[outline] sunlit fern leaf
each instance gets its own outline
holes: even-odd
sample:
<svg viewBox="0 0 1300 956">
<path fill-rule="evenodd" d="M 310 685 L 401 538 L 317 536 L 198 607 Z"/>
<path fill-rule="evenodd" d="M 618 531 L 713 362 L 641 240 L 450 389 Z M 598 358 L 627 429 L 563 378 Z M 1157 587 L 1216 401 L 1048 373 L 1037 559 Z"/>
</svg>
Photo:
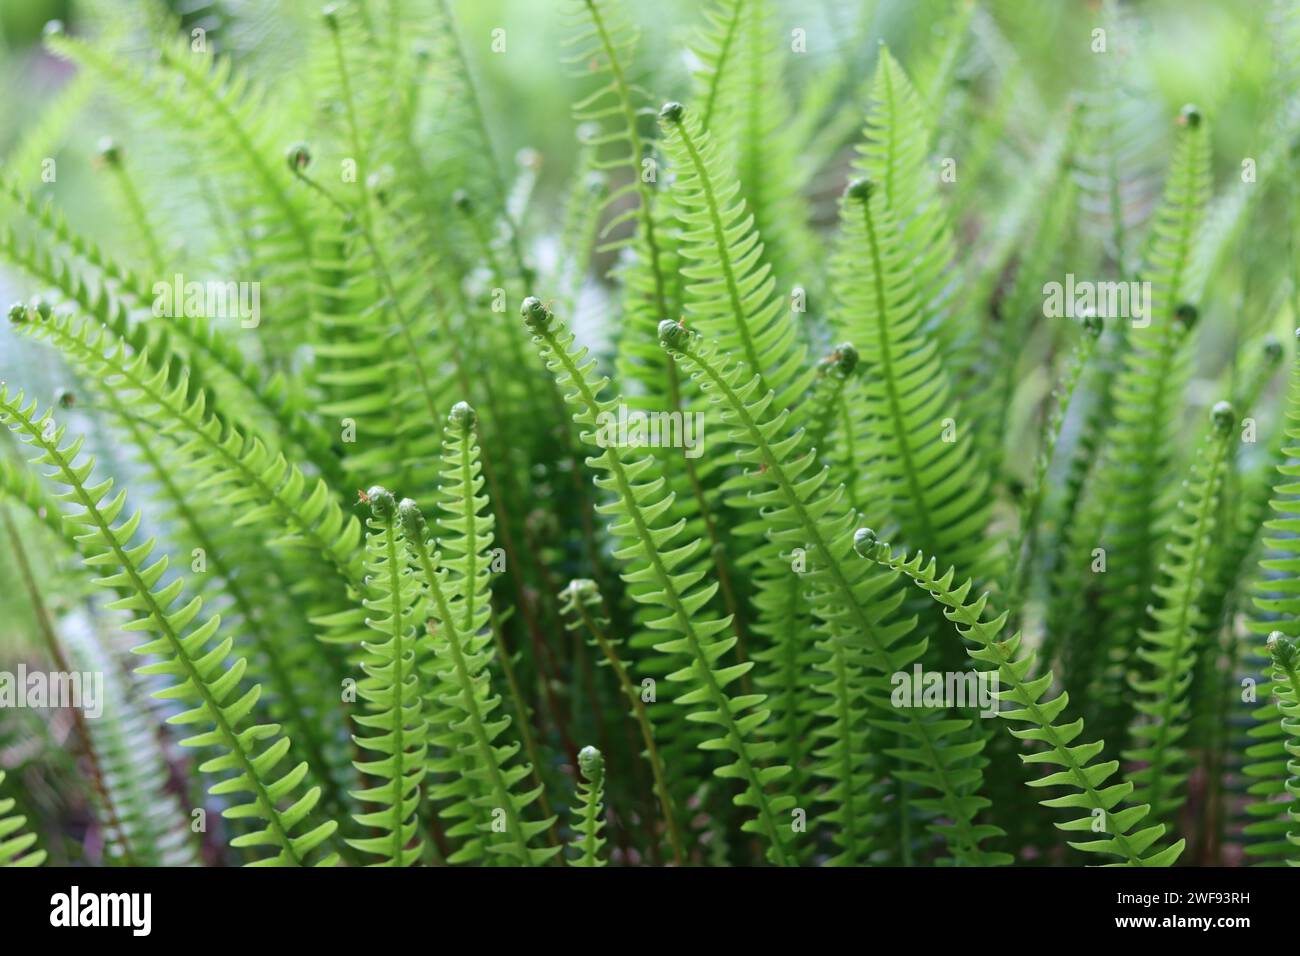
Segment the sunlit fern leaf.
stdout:
<svg viewBox="0 0 1300 956">
<path fill-rule="evenodd" d="M 1068 832 L 1104 834 L 1104 838 L 1069 842 L 1075 849 L 1116 857 L 1121 864 L 1145 866 L 1171 866 L 1186 845 L 1181 839 L 1169 846 L 1148 852 L 1166 831 L 1164 824 L 1142 825 L 1151 809 L 1146 804 L 1114 810 L 1133 790 L 1132 782 L 1105 784 L 1118 770 L 1118 761 L 1094 762 L 1103 747 L 1103 741 L 1075 744 L 1085 728 L 1082 718 L 1063 724 L 1056 722 L 1069 703 L 1068 692 L 1047 698 L 1054 679 L 1050 669 L 1034 678 L 1036 651 L 1024 651 L 1020 633 L 1003 639 L 1006 613 L 984 620 L 989 601 L 987 594 L 968 602 L 973 582 L 954 585 L 955 573 L 952 569 L 940 577 L 935 560 L 928 561 L 919 551 L 909 559 L 906 554 L 893 555 L 888 544 L 878 540 L 869 528 L 856 531 L 854 545 L 868 560 L 903 573 L 944 607 L 944 613 L 970 642 L 968 656 L 999 680 L 998 700 L 1015 705 L 1012 709 L 999 709 L 999 717 L 1031 726 L 1009 731 L 1017 738 L 1047 745 L 1021 758 L 1025 764 L 1044 764 L 1064 768 L 1027 781 L 1030 787 L 1069 787 L 1069 793 L 1041 801 L 1044 806 L 1084 810 L 1086 814 L 1056 826 Z"/>
<path fill-rule="evenodd" d="M 307 821 L 319 799 L 318 787 L 296 795 L 308 767 L 302 762 L 277 778 L 273 773 L 292 748 L 289 738 L 279 735 L 277 726 L 247 721 L 262 691 L 259 684 L 239 693 L 247 662 L 242 657 L 227 665 L 233 639 L 228 637 L 213 644 L 220 621 L 215 615 L 191 630 L 190 625 L 200 611 L 201 601 L 196 597 L 173 609 L 183 592 L 180 580 L 160 585 L 168 564 L 166 557 L 150 561 L 154 541 L 131 545 L 141 521 L 140 511 L 118 521 L 125 503 L 125 490 L 110 498 L 112 480 L 87 484 L 95 465 L 92 457 L 81 457 L 82 438 L 64 444 L 65 427 L 56 425 L 50 410 L 38 415 L 36 403 L 26 404 L 22 395 L 0 387 L 0 420 L 41 454 L 33 461 L 53 468 L 50 478 L 67 487 L 64 499 L 80 507 L 64 519 L 88 529 L 78 538 L 87 553 L 86 564 L 107 573 L 96 582 L 107 588 L 128 587 L 132 593 L 109 606 L 138 614 L 126 628 L 151 632 L 153 638 L 135 649 L 136 653 L 164 658 L 141 668 L 140 673 L 170 676 L 175 683 L 154 695 L 193 706 L 169 719 L 170 724 L 207 728 L 181 742 L 183 746 L 220 748 L 221 753 L 199 766 L 203 773 L 228 774 L 210 788 L 212 795 L 248 794 L 248 802 L 232 804 L 223 814 L 229 818 L 258 820 L 266 826 L 233 839 L 232 846 L 272 848 L 273 853 L 258 860 L 261 865 L 305 865 L 338 827 L 336 821 L 325 821 L 295 836 L 294 831 Z M 333 854 L 319 858 L 319 864 L 332 864 Z"/>
<path fill-rule="evenodd" d="M 742 358 L 763 378 L 765 386 L 775 390 L 781 406 L 793 406 L 812 381 L 804 366 L 804 355 L 790 310 L 777 294 L 770 266 L 762 262 L 763 244 L 740 193 L 740 186 L 693 112 L 680 104 L 670 103 L 660 113 L 665 132 L 664 145 L 676 176 L 672 187 L 683 232 L 683 275 L 687 280 L 685 304 L 688 322 Z"/>
<path fill-rule="evenodd" d="M 772 551 L 788 555 L 796 549 L 807 549 L 808 567 L 800 573 L 807 574 L 806 596 L 822 625 L 819 668 L 825 675 L 817 690 L 828 698 L 818 713 L 827 722 L 815 732 L 820 743 L 813 772 L 828 781 L 826 820 L 838 826 L 839 863 L 851 864 L 867 857 L 876 810 L 866 733 L 868 723 L 884 726 L 901 739 L 892 755 L 902 762 L 899 777 L 938 792 L 917 801 L 921 808 L 944 818 L 931 826 L 944 836 L 957 863 L 972 865 L 1009 863 L 1009 856 L 981 848 L 981 841 L 1000 835 L 1000 830 L 974 821 L 989 802 L 978 794 L 984 760 L 979 756 L 985 741 L 971 732 L 970 721 L 933 719 L 910 708 L 893 708 L 887 688 L 893 676 L 924 654 L 926 640 L 909 640 L 916 621 L 895 617 L 904 595 L 888 574 L 868 574 L 860 561 L 848 560 L 856 514 L 846 508 L 842 488 L 827 487 L 827 470 L 816 471 L 816 454 L 802 443 L 802 432 L 787 436 L 788 410 L 775 408 L 774 397 L 743 364 L 726 361 L 679 326 L 665 322 L 660 337 L 718 407 L 749 469 L 729 482 L 730 502 L 747 510 L 760 509 Z M 867 703 L 892 717 L 867 713 Z"/>
<path fill-rule="evenodd" d="M 329 643 L 354 646 L 365 615 L 347 599 L 350 592 L 364 592 L 358 546 L 362 534 L 356 518 L 345 514 L 323 479 L 312 480 L 259 438 L 247 436 L 234 424 L 221 422 L 210 412 L 204 392 L 191 400 L 185 374 L 173 376 L 168 368 L 155 369 L 147 351 L 131 356 L 122 342 L 106 330 L 72 318 L 30 310 L 19 327 L 55 344 L 65 356 L 101 387 L 130 408 L 132 416 L 169 436 L 176 444 L 168 455 L 174 478 L 185 487 L 204 489 L 218 507 L 237 510 L 232 523 L 239 528 L 260 528 L 264 540 L 282 547 L 285 554 L 293 554 L 317 568 L 307 576 L 308 616 L 319 628 L 318 636 Z"/>
<path fill-rule="evenodd" d="M 477 784 L 478 794 L 469 798 L 488 816 L 490 832 L 483 835 L 484 850 L 513 865 L 542 865 L 561 850 L 559 846 L 535 847 L 536 838 L 551 831 L 556 818 L 529 820 L 528 808 L 541 796 L 541 787 L 523 791 L 521 784 L 533 768 L 514 761 L 521 745 L 500 738 L 511 722 L 509 716 L 492 716 L 501 706 L 501 697 L 492 690 L 488 669 L 494 653 L 490 628 L 490 552 L 492 541 L 492 518 L 484 513 L 489 503 L 484 493 L 473 408 L 462 402 L 453 407 L 444 435 L 443 484 L 438 496 L 439 522 L 445 532 L 432 551 L 427 524 L 414 500 L 404 499 L 397 510 L 426 590 L 426 610 L 435 660 L 432 675 L 440 703 L 453 712 L 448 728 L 460 736 L 459 750 L 472 758 L 465 772 Z"/>
<path fill-rule="evenodd" d="M 899 235 L 884 188 L 874 180 L 860 179 L 852 182 L 841 204 L 841 242 L 834 265 L 838 330 L 853 342 L 862 356 L 863 414 L 868 417 L 882 458 L 871 465 L 872 478 L 909 543 L 944 555 L 965 573 L 988 579 L 993 572 L 990 542 L 984 532 L 989 520 L 988 477 L 972 445 L 972 424 L 958 407 L 938 343 L 926 330 L 911 254 Z"/>
<path fill-rule="evenodd" d="M 372 512 L 366 543 L 368 581 L 372 595 L 363 602 L 374 617 L 367 617 L 367 627 L 382 637 L 364 643 L 361 667 L 366 677 L 357 683 L 357 696 L 367 703 L 370 712 L 354 714 L 352 720 L 362 731 L 353 738 L 360 749 L 376 756 L 354 762 L 360 772 L 381 782 L 352 796 L 378 809 L 353 815 L 359 825 L 379 829 L 381 835 L 349 840 L 353 848 L 382 857 L 377 865 L 407 866 L 419 860 L 424 846 L 417 833 L 421 785 L 426 772 L 427 726 L 423 717 L 417 664 L 422 620 L 421 598 L 415 578 L 407 563 L 406 548 L 397 518 L 395 499 L 385 488 L 374 486 L 366 494 Z"/>
<path fill-rule="evenodd" d="M 219 173 L 225 209 L 239 221 L 242 233 L 257 251 L 255 259 L 267 272 L 258 277 L 273 295 L 265 307 L 276 312 L 279 321 L 265 330 L 287 349 L 288 335 L 301 331 L 315 299 L 311 277 L 313 211 L 293 195 L 288 173 L 278 161 L 285 144 L 276 144 L 270 127 L 272 113 L 264 95 L 234 69 L 231 58 L 192 50 L 188 38 L 163 47 L 159 59 L 149 68 L 127 64 L 99 44 L 71 38 L 58 31 L 47 33 L 46 44 L 56 53 L 98 76 L 125 101 L 142 105 L 174 131 L 178 127 L 194 131 L 194 139 L 180 140 L 181 149 L 193 150 L 196 142 L 208 144 L 196 156 L 199 168 Z"/>
<path fill-rule="evenodd" d="M 156 368 L 180 368 L 174 357 L 183 356 L 192 394 L 203 387 L 231 401 L 247 402 L 268 424 L 266 431 L 299 448 L 329 481 L 341 481 L 342 472 L 330 438 L 309 415 L 302 389 L 280 372 L 267 377 L 205 317 L 174 309 L 159 316 L 152 314 L 157 292 L 141 274 L 127 267 L 93 240 L 77 231 L 52 204 L 41 204 L 6 177 L 0 177 L 0 189 L 20 208 L 36 229 L 34 236 L 21 236 L 11 229 L 0 232 L 0 252 L 39 281 L 48 284 L 138 352 L 149 351 Z"/>
<path fill-rule="evenodd" d="M 765 248 L 763 256 L 784 289 L 794 284 L 821 291 L 824 284 L 821 274 L 823 265 L 817 254 L 819 240 L 807 226 L 808 208 L 801 200 L 796 169 L 801 140 L 791 134 L 789 102 L 783 75 L 788 58 L 782 51 L 780 25 L 771 0 L 724 0 L 707 11 L 693 47 L 702 63 L 695 77 L 694 105 L 699 109 L 701 126 L 708 131 L 734 172 Z"/>
<path fill-rule="evenodd" d="M 45 851 L 40 849 L 32 849 L 38 839 L 35 833 L 25 832 L 26 817 L 12 813 L 15 803 L 14 798 L 0 798 L 0 867 L 35 867 L 44 864 L 47 855 Z M 6 774 L 0 770 L 0 784 L 3 784 Z"/>
</svg>

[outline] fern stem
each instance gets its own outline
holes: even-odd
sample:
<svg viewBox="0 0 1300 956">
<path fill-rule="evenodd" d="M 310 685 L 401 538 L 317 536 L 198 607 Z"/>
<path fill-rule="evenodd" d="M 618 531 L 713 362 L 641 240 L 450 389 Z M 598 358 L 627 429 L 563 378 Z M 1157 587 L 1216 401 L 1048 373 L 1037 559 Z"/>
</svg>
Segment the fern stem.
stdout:
<svg viewBox="0 0 1300 956">
<path fill-rule="evenodd" d="M 541 789 L 539 803 L 543 816 L 549 818 L 553 813 L 541 773 L 542 763 L 531 724 L 530 712 L 523 696 L 509 651 L 506 646 L 496 610 L 492 607 L 490 625 L 497 654 L 506 680 L 508 692 L 517 717 L 520 734 L 526 755 L 532 767 L 532 778 Z M 551 845 L 557 845 L 558 839 L 552 828 L 546 832 Z"/>
<path fill-rule="evenodd" d="M 615 675 L 621 691 L 632 708 L 634 719 L 638 727 L 654 780 L 654 785 L 676 866 L 685 865 L 685 856 L 677 821 L 677 814 L 668 788 L 662 759 L 654 737 L 653 730 L 645 704 L 632 682 L 625 666 L 613 643 L 595 618 L 587 604 L 576 595 L 571 603 L 582 625 L 596 642 Z"/>
</svg>

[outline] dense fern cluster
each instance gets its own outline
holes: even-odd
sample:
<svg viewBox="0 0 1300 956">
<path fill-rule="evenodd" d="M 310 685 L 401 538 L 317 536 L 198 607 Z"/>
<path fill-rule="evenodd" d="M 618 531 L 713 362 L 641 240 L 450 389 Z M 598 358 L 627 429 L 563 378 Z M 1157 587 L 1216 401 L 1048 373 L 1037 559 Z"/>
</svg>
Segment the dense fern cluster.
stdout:
<svg viewBox="0 0 1300 956">
<path fill-rule="evenodd" d="M 1219 156 L 1209 107 L 1168 110 L 1132 49 L 1141 25 L 1126 7 L 1101 3 L 1058 25 L 1087 63 L 1070 97 L 1039 85 L 1008 27 L 1034 3 L 919 3 L 904 30 L 866 4 L 833 3 L 815 17 L 771 0 L 714 0 L 647 45 L 634 4 L 611 0 L 506 5 L 501 28 L 470 36 L 452 3 L 221 4 L 176 15 L 163 3 L 83 0 L 76 21 L 46 27 L 43 54 L 72 75 L 0 164 L 0 257 L 25 293 L 8 311 L 0 389 L 0 518 L 31 641 L 0 645 L 0 666 L 104 675 L 103 712 L 58 709 L 70 747 L 12 708 L 0 719 L 0 863 L 343 865 L 915 865 L 1300 863 L 1300 365 L 1286 332 L 1298 322 L 1295 242 L 1255 253 L 1252 232 L 1295 238 L 1296 192 L 1285 170 L 1300 128 L 1291 79 L 1300 23 L 1278 3 L 1272 89 L 1247 157 Z M 484 56 L 513 56 L 530 22 L 566 34 L 530 75 L 571 71 L 573 147 L 501 161 L 500 93 L 479 80 Z M 49 164 L 80 148 L 74 126 L 103 125 L 93 210 L 66 202 Z M 68 837 L 66 818 L 83 802 L 96 840 Z M 57 354 L 61 390 L 24 368 Z"/>
</svg>

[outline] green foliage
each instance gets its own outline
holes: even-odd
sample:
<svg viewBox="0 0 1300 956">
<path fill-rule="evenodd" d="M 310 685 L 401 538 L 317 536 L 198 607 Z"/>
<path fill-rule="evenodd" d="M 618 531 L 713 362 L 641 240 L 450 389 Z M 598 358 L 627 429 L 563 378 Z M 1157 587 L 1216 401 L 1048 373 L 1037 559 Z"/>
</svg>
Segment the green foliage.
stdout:
<svg viewBox="0 0 1300 956">
<path fill-rule="evenodd" d="M 377 485 L 365 494 L 371 510 L 367 540 L 367 580 L 374 597 L 365 599 L 365 608 L 376 617 L 367 617 L 365 625 L 383 638 L 363 643 L 362 669 L 366 677 L 357 684 L 357 693 L 374 712 L 352 718 L 363 732 L 354 738 L 361 749 L 378 756 L 355 764 L 359 771 L 382 782 L 366 790 L 352 793 L 356 799 L 378 805 L 378 810 L 354 816 L 358 824 L 384 831 L 381 836 L 349 841 L 355 849 L 381 855 L 386 865 L 409 865 L 421 857 L 422 843 L 416 836 L 420 786 L 426 770 L 426 732 L 416 667 L 420 612 L 416 605 L 419 597 L 415 576 L 407 563 L 405 548 L 398 525 L 397 504 L 391 492 Z"/>
<path fill-rule="evenodd" d="M 412 4 L 227 5 L 201 43 L 163 0 L 78 0 L 42 43 L 70 83 L 0 132 L 0 261 L 17 297 L 0 332 L 0 577 L 0 660 L 102 671 L 110 687 L 101 717 L 73 709 L 71 746 L 0 708 L 0 760 L 18 754 L 0 810 L 0 862 L 556 866 L 1166 865 L 1297 862 L 1300 582 L 1300 363 L 1280 397 L 1286 328 L 1300 324 L 1300 195 L 1286 172 L 1296 138 L 1295 23 L 1196 2 L 1171 6 L 829 3 L 804 11 L 778 0 L 638 5 L 621 0 Z M 1056 36 L 1085 37 L 1100 22 L 1115 50 L 1064 56 Z M 997 682 L 993 711 L 958 689 Z M 123 665 L 131 632 L 143 634 L 134 675 Z"/>
<path fill-rule="evenodd" d="M 579 768 L 584 780 L 578 786 L 578 806 L 574 808 L 576 837 L 571 841 L 570 848 L 577 853 L 569 858 L 569 865 L 580 867 L 603 867 L 608 862 L 599 856 L 607 840 L 600 835 L 604 827 L 602 802 L 605 782 L 605 767 L 603 757 L 596 748 L 587 746 L 579 754 Z"/>
<path fill-rule="evenodd" d="M 15 803 L 14 798 L 0 799 L 0 866 L 29 867 L 40 866 L 47 858 L 44 850 L 31 850 L 37 839 L 36 834 L 24 832 L 26 817 L 12 813 Z M 4 782 L 5 774 L 0 771 L 0 785 Z"/>
</svg>

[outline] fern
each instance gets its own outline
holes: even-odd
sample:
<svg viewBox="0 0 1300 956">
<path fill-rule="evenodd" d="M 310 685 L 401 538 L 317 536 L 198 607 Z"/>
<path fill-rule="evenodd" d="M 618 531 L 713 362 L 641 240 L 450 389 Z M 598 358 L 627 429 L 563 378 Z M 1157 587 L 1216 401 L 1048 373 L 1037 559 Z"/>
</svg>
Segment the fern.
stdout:
<svg viewBox="0 0 1300 956">
<path fill-rule="evenodd" d="M 607 864 L 599 855 L 607 840 L 600 835 L 604 827 L 602 802 L 605 782 L 605 767 L 603 757 L 596 748 L 587 746 L 579 754 L 579 768 L 584 779 L 579 785 L 579 807 L 575 808 L 575 828 L 578 834 L 572 842 L 570 847 L 578 854 L 568 860 L 570 865 L 581 867 L 600 867 Z"/>
<path fill-rule="evenodd" d="M 610 531 L 623 541 L 616 556 L 632 564 L 626 575 L 634 599 L 643 604 L 665 607 L 669 614 L 649 622 L 651 628 L 671 635 L 654 647 L 660 654 L 681 654 L 690 663 L 668 675 L 670 681 L 687 685 L 675 701 L 682 707 L 693 707 L 692 720 L 717 726 L 720 735 L 699 745 L 706 749 L 731 751 L 735 761 L 714 771 L 722 778 L 740 780 L 744 788 L 734 802 L 755 812 L 757 818 L 743 824 L 746 830 L 763 834 L 774 863 L 788 864 L 789 824 L 778 817 L 795 805 L 793 796 L 771 796 L 767 788 L 789 774 L 789 767 L 760 765 L 774 751 L 771 742 L 754 742 L 754 731 L 768 718 L 761 695 L 730 696 L 726 688 L 752 668 L 749 663 L 719 666 L 721 657 L 736 644 L 734 638 L 715 638 L 726 626 L 725 620 L 697 620 L 693 613 L 707 602 L 716 585 L 696 587 L 702 575 L 697 571 L 678 571 L 699 549 L 699 540 L 672 547 L 682 525 L 663 524 L 659 519 L 672 500 L 662 496 L 662 480 L 641 481 L 653 457 L 631 458 L 614 444 L 587 461 L 606 474 L 596 483 L 618 497 L 598 510 L 617 517 Z M 574 420 L 589 429 L 598 428 L 600 416 L 610 413 L 618 402 L 598 397 L 608 380 L 596 377 L 584 350 L 573 345 L 573 337 L 536 298 L 529 298 L 521 309 L 540 351 L 575 410 Z M 596 446 L 595 432 L 583 431 L 583 441 Z"/>
<path fill-rule="evenodd" d="M 469 798 L 481 809 L 489 809 L 494 831 L 505 834 L 499 841 L 488 837 L 485 849 L 516 864 L 535 865 L 548 861 L 560 848 L 537 848 L 530 845 L 536 836 L 550 830 L 555 818 L 535 822 L 525 817 L 526 808 L 540 797 L 541 787 L 520 793 L 516 787 L 531 771 L 527 765 L 509 766 L 520 745 L 496 742 L 510 719 L 492 719 L 492 713 L 500 707 L 500 697 L 493 694 L 485 676 L 492 654 L 490 633 L 484 633 L 489 611 L 487 600 L 488 567 L 485 554 L 491 543 L 491 523 L 480 513 L 487 502 L 479 493 L 484 481 L 479 473 L 478 448 L 473 436 L 474 412 L 466 403 L 458 403 L 451 412 L 442 459 L 446 481 L 438 506 L 449 535 L 441 545 L 450 556 L 430 550 L 425 522 L 416 503 L 405 498 L 399 508 L 404 530 L 425 583 L 439 701 L 456 712 L 448 728 L 460 735 L 459 749 L 474 753 L 473 768 L 465 771 L 478 785 L 480 796 Z"/>
<path fill-rule="evenodd" d="M 11 798 L 0 799 L 0 866 L 11 867 L 33 867 L 43 865 L 47 853 L 43 850 L 31 850 L 37 839 L 36 834 L 23 832 L 27 817 L 11 813 L 16 802 Z M 5 773 L 0 770 L 0 784 L 4 782 Z"/>
<path fill-rule="evenodd" d="M 988 522 L 987 478 L 973 450 L 970 429 L 961 427 L 965 419 L 955 408 L 952 387 L 942 365 L 938 344 L 926 332 L 919 288 L 884 189 L 869 179 L 856 179 L 846 191 L 841 208 L 843 239 L 834 268 L 837 295 L 841 303 L 840 327 L 860 350 L 866 373 L 862 414 L 871 418 L 883 458 L 874 465 L 873 477 L 888 497 L 890 513 L 915 545 L 950 555 L 957 566 L 976 574 L 989 574 L 988 542 L 981 532 Z"/>
<path fill-rule="evenodd" d="M 1297 16 L 1242 7 L 1194 77 L 1225 115 L 1212 132 L 1199 108 L 1161 120 L 1191 74 L 1171 68 L 1227 21 L 1212 5 L 896 4 L 829 0 L 810 12 L 771 0 L 718 0 L 663 10 L 618 0 L 462 9 L 449 1 L 327 4 L 79 0 L 23 54 L 25 17 L 7 17 L 0 69 L 15 93 L 0 145 L 0 279 L 17 299 L 0 331 L 0 566 L 18 586 L 0 590 L 0 660 L 105 674 L 104 715 L 0 708 L 0 747 L 28 821 L 0 821 L 0 856 L 57 862 L 120 865 L 779 866 L 1204 865 L 1294 862 L 1297 593 L 1297 394 L 1278 395 L 1284 330 L 1300 312 L 1300 196 L 1286 172 L 1300 122 L 1293 74 Z M 965 696 L 971 682 L 997 681 L 1005 726 Z M 1096 292 L 1059 322 L 1051 282 Z M 141 632 L 144 669 L 130 674 L 117 632 Z M 899 690 L 920 673 L 922 704 Z M 225 818 L 195 826 L 186 807 Z"/>
<path fill-rule="evenodd" d="M 67 488 L 66 498 L 81 510 L 65 518 L 87 529 L 77 538 L 86 550 L 88 565 L 113 571 L 96 582 L 105 587 L 127 586 L 133 593 L 113 603 L 114 609 L 137 612 L 131 629 L 150 631 L 157 636 L 136 648 L 138 654 L 163 656 L 163 660 L 143 666 L 141 673 L 171 676 L 175 683 L 158 695 L 194 705 L 169 719 L 174 725 L 211 727 L 182 741 L 190 747 L 220 747 L 223 753 L 206 761 L 200 769 L 210 774 L 231 773 L 210 788 L 213 795 L 248 794 L 251 802 L 230 806 L 223 815 L 236 819 L 253 818 L 266 824 L 262 829 L 235 838 L 232 844 L 239 847 L 272 847 L 275 853 L 258 862 L 302 865 L 337 828 L 337 821 L 326 821 L 294 836 L 319 800 L 320 790 L 314 787 L 281 808 L 301 783 L 307 769 L 304 762 L 275 779 L 271 775 L 290 750 L 291 742 L 272 725 L 247 722 L 261 692 L 258 684 L 235 697 L 248 662 L 243 657 L 226 666 L 232 643 L 230 637 L 210 646 L 221 620 L 212 616 L 197 628 L 188 628 L 202 605 L 197 597 L 170 611 L 182 595 L 180 581 L 158 586 L 169 565 L 165 557 L 149 562 L 153 541 L 130 545 L 142 520 L 139 512 L 119 521 L 125 502 L 125 491 L 110 497 L 112 480 L 86 485 L 95 465 L 92 458 L 81 459 L 82 438 L 63 444 L 66 426 L 57 426 L 50 411 L 37 415 L 37 403 L 26 404 L 22 395 L 0 387 L 0 419 L 25 442 L 41 453 L 35 460 L 54 469 L 52 475 Z M 334 856 L 323 856 L 318 862 L 329 865 Z"/>
<path fill-rule="evenodd" d="M 660 334 L 665 347 L 682 357 L 702 388 L 724 409 L 724 421 L 735 428 L 731 438 L 750 450 L 742 455 L 756 468 L 733 484 L 733 492 L 745 487 L 744 508 L 761 508 L 774 545 L 807 548 L 817 573 L 807 589 L 815 612 L 829 631 L 821 649 L 827 678 L 820 690 L 832 698 L 822 713 L 831 719 L 817 772 L 833 782 L 827 796 L 840 808 L 830 813 L 828 821 L 840 825 L 841 862 L 852 863 L 862 856 L 871 814 L 870 772 L 863 766 L 866 716 L 858 702 L 873 689 L 880 695 L 882 682 L 867 685 L 861 671 L 867 665 L 887 676 L 901 671 L 924 652 L 925 642 L 894 647 L 911 629 L 911 623 L 889 620 L 903 595 L 889 591 L 887 581 L 847 570 L 844 561 L 850 545 L 849 531 L 855 515 L 844 510 L 841 492 L 818 495 L 827 473 L 804 475 L 816 456 L 799 450 L 799 434 L 781 439 L 789 414 L 784 410 L 769 416 L 773 393 L 762 394 L 760 378 L 746 378 L 745 366 L 719 364 L 705 346 L 694 345 L 684 328 L 665 322 Z M 971 728 L 967 721 L 928 722 L 905 711 L 912 718 L 893 727 L 913 742 L 898 755 L 921 769 L 900 771 L 900 777 L 935 789 L 940 797 L 922 805 L 941 812 L 953 822 L 937 827 L 949 840 L 959 861 L 970 865 L 1009 862 L 1004 855 L 988 854 L 978 846 L 981 840 L 998 835 L 996 828 L 975 825 L 974 815 L 988 804 L 974 794 L 980 779 L 982 741 L 957 742 Z M 854 648 L 863 641 L 872 652 L 864 661 Z M 886 707 L 877 695 L 875 706 Z"/>
<path fill-rule="evenodd" d="M 1179 503 L 1180 518 L 1168 547 L 1167 583 L 1156 589 L 1163 606 L 1152 612 L 1157 628 L 1143 633 L 1144 646 L 1138 655 L 1151 667 L 1150 676 L 1134 674 L 1130 682 L 1141 697 L 1134 707 L 1145 719 L 1133 726 L 1130 736 L 1141 743 L 1125 757 L 1146 765 L 1130 776 L 1136 787 L 1134 800 L 1150 804 L 1153 819 L 1170 822 L 1180 802 L 1178 791 L 1186 776 L 1186 754 L 1177 745 L 1187 730 L 1188 692 L 1196 662 L 1196 629 L 1203 624 L 1200 602 L 1205 572 L 1215 541 L 1215 517 L 1236 416 L 1231 405 L 1223 401 L 1213 408 L 1214 431 L 1185 484 L 1185 499 Z"/>
<path fill-rule="evenodd" d="M 416 670 L 418 598 L 414 576 L 408 566 L 397 518 L 397 505 L 390 491 L 375 486 L 366 493 L 372 514 L 366 548 L 368 579 L 375 597 L 366 600 L 365 607 L 379 616 L 365 623 L 384 640 L 363 645 L 365 653 L 361 666 L 367 677 L 358 683 L 357 692 L 371 706 L 375 713 L 353 717 L 358 726 L 372 733 L 354 738 L 362 749 L 378 755 L 372 760 L 355 762 L 359 771 L 383 782 L 352 795 L 357 799 L 378 805 L 378 810 L 354 816 L 359 825 L 383 830 L 382 835 L 349 841 L 355 849 L 380 855 L 387 866 L 409 865 L 420 858 L 423 843 L 416 836 L 420 787 L 426 768 L 426 732 Z"/>
<path fill-rule="evenodd" d="M 1284 745 L 1289 758 L 1286 765 L 1286 771 L 1289 775 L 1285 784 L 1286 793 L 1293 798 L 1300 798 L 1300 764 L 1297 760 L 1295 737 L 1300 736 L 1300 729 L 1296 724 L 1296 709 L 1300 702 L 1300 676 L 1297 672 L 1297 651 L 1294 641 L 1277 632 L 1270 636 L 1268 644 L 1272 657 L 1274 674 L 1273 691 L 1277 708 L 1281 715 L 1281 726 L 1287 738 Z M 1300 809 L 1293 800 L 1287 810 L 1289 819 L 1293 822 L 1300 820 Z M 1300 846 L 1300 832 L 1293 829 L 1287 833 L 1287 842 L 1293 846 Z M 1300 865 L 1300 859 L 1292 850 L 1288 855 L 1287 861 L 1291 866 Z"/>
<path fill-rule="evenodd" d="M 1115 568 L 1105 579 L 1109 638 L 1098 657 L 1103 665 L 1126 666 L 1154 586 L 1158 547 L 1167 534 L 1167 509 L 1150 489 L 1165 488 L 1172 463 L 1171 437 L 1175 404 L 1188 373 L 1189 343 L 1199 314 L 1195 304 L 1186 300 L 1192 278 L 1189 273 L 1193 245 L 1203 210 L 1210 172 L 1205 121 L 1197 109 L 1188 106 L 1181 115 L 1180 136 L 1160 207 L 1156 212 L 1142 276 L 1152 287 L 1150 322 L 1130 330 L 1123 369 L 1115 384 L 1115 422 L 1106 441 L 1109 451 L 1098 480 L 1107 501 L 1102 546 L 1106 549 L 1108 566 Z"/>
<path fill-rule="evenodd" d="M 1045 764 L 1064 768 L 1027 782 L 1032 787 L 1068 786 L 1070 793 L 1040 801 L 1044 806 L 1085 810 L 1087 814 L 1056 825 L 1067 832 L 1106 833 L 1105 838 L 1069 842 L 1076 850 L 1113 856 L 1126 865 L 1165 866 L 1172 864 L 1183 850 L 1185 840 L 1148 853 L 1167 828 L 1161 823 L 1142 826 L 1152 808 L 1146 804 L 1114 809 L 1134 791 L 1133 782 L 1105 784 L 1118 770 L 1118 761 L 1094 762 L 1104 746 L 1102 741 L 1074 744 L 1084 731 L 1083 719 L 1058 724 L 1058 718 L 1070 702 L 1066 691 L 1047 698 L 1054 677 L 1049 670 L 1034 679 L 1035 651 L 1023 651 L 1020 633 L 1001 639 L 1006 613 L 984 621 L 988 595 L 967 602 L 971 581 L 954 587 L 954 570 L 940 576 L 934 558 L 927 563 L 920 551 L 913 557 L 893 555 L 888 544 L 878 540 L 870 529 L 862 528 L 854 533 L 854 548 L 870 560 L 905 574 L 943 606 L 945 615 L 973 645 L 967 650 L 971 660 L 996 674 L 1007 689 L 996 692 L 999 700 L 1017 705 L 998 714 L 1005 719 L 1031 726 L 1010 731 L 1018 739 L 1041 743 L 1047 746 L 1020 758 L 1026 764 Z"/>
</svg>

